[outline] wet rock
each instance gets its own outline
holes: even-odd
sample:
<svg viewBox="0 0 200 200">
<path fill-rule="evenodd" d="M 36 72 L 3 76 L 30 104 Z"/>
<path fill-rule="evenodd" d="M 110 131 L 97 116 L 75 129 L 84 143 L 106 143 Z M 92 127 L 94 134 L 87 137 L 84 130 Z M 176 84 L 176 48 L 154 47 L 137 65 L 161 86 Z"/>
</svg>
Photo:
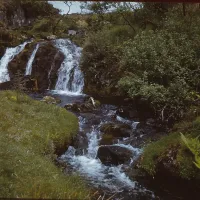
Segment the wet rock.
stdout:
<svg viewBox="0 0 200 200">
<path fill-rule="evenodd" d="M 99 158 L 103 164 L 108 165 L 117 165 L 126 163 L 130 162 L 132 157 L 133 157 L 133 153 L 129 150 L 123 147 L 118 146 L 106 145 L 108 146 L 104 145 L 106 146 L 100 146 L 97 153 L 97 158 Z"/>
<path fill-rule="evenodd" d="M 137 110 L 133 109 L 133 107 L 127 106 L 121 106 L 116 112 L 116 114 L 124 118 L 126 118 L 133 119 L 138 117 L 138 113 Z"/>
<path fill-rule="evenodd" d="M 31 79 L 31 77 L 29 76 L 25 76 L 23 77 L 14 77 L 11 81 L 3 82 L 5 83 L 0 83 L 0 90 L 13 90 L 20 89 L 21 91 L 28 92 L 34 92 L 32 91 L 36 92 L 38 89 L 36 84 L 36 80 L 35 79 Z M 16 84 L 17 83 L 19 84 Z"/>
<path fill-rule="evenodd" d="M 144 122 L 140 122 L 137 126 L 135 132 L 133 132 L 137 135 L 141 135 L 150 134 L 148 135 L 156 133 L 157 131 L 155 127 Z"/>
<path fill-rule="evenodd" d="M 64 55 L 57 49 L 51 41 L 47 41 L 49 42 L 45 42 L 41 43 L 39 48 L 35 56 L 32 67 L 32 76 L 37 79 L 38 83 L 38 87 L 40 91 L 43 91 L 49 88 L 50 89 L 56 88 L 55 87 L 55 86 L 58 76 L 58 70 L 60 67 L 64 59 Z"/>
<path fill-rule="evenodd" d="M 100 123 L 101 119 L 101 117 L 92 113 L 81 113 L 80 116 L 84 118 L 85 118 L 85 124 L 96 125 L 98 125 Z"/>
<path fill-rule="evenodd" d="M 156 126 L 156 120 L 152 119 L 154 118 L 150 118 L 146 120 L 146 124 L 149 126 L 154 127 Z"/>
<path fill-rule="evenodd" d="M 28 43 L 30 44 L 27 44 L 22 52 L 15 56 L 13 60 L 12 61 L 8 63 L 8 70 L 11 82 L 14 79 L 18 72 L 19 73 L 23 75 L 25 74 L 26 66 L 31 55 L 36 46 L 36 44 Z"/>
<path fill-rule="evenodd" d="M 103 134 L 101 140 L 100 141 L 100 145 L 111 145 L 117 143 L 117 141 L 115 140 L 118 140 L 114 137 L 112 136 L 114 135 L 107 134 Z"/>
<path fill-rule="evenodd" d="M 97 101 L 92 98 L 91 96 L 89 99 L 85 100 L 85 102 L 84 103 L 76 102 L 78 103 L 68 104 L 64 106 L 67 110 L 69 110 L 74 112 L 87 113 L 92 112 L 98 109 L 100 104 L 101 103 L 97 103 Z"/>
<path fill-rule="evenodd" d="M 54 40 L 58 37 L 55 35 L 49 35 L 51 36 L 47 36 L 47 40 Z"/>
<path fill-rule="evenodd" d="M 8 82 L 0 83 L 0 90 L 8 90 L 12 89 L 12 82 L 10 81 L 6 81 Z"/>
<path fill-rule="evenodd" d="M 88 140 L 87 136 L 85 132 L 79 132 L 73 139 L 72 144 L 71 144 L 76 150 L 76 154 L 80 154 L 79 155 L 83 154 L 84 151 L 86 151 L 88 144 Z"/>
<path fill-rule="evenodd" d="M 80 112 L 81 111 L 80 106 L 79 104 L 75 103 L 73 104 L 68 104 L 64 106 L 64 108 L 70 111 L 76 112 Z"/>
<path fill-rule="evenodd" d="M 62 101 L 60 99 L 49 96 L 45 96 L 41 101 L 42 101 L 48 104 L 58 104 Z"/>
<path fill-rule="evenodd" d="M 130 137 L 131 133 L 132 133 L 132 129 L 130 125 L 124 124 L 120 124 L 108 123 L 103 125 L 102 125 L 100 129 L 102 133 L 103 132 L 105 134 L 112 135 L 114 137 Z"/>
<path fill-rule="evenodd" d="M 38 89 L 41 93 L 42 92 L 49 88 L 50 89 L 51 89 L 55 88 L 56 80 L 57 82 L 58 73 L 57 73 L 63 60 L 64 60 L 64 56 L 54 45 L 51 41 L 47 41 L 45 42 L 41 42 L 32 65 L 32 72 L 31 77 L 37 80 Z M 36 46 L 36 43 L 31 43 L 26 45 L 25 49 L 19 54 L 8 64 L 8 68 L 9 74 L 11 81 L 16 77 L 18 70 L 21 74 L 25 74 L 26 68 L 26 66 L 31 55 Z"/>
</svg>

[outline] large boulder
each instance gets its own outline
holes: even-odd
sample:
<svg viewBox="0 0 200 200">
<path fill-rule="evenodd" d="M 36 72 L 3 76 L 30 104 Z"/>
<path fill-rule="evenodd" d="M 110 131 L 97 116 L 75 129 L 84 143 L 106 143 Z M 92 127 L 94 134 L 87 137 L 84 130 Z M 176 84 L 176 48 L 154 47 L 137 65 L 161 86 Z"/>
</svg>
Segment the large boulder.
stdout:
<svg viewBox="0 0 200 200">
<path fill-rule="evenodd" d="M 108 123 L 103 125 L 102 125 L 100 129 L 102 133 L 103 132 L 105 134 L 109 135 L 113 135 L 115 137 L 130 137 L 131 133 L 132 133 L 132 129 L 130 125 L 126 124 L 118 124 L 112 123 Z"/>
<path fill-rule="evenodd" d="M 81 154 L 82 154 L 87 150 L 88 144 L 88 138 L 85 132 L 80 131 L 77 135 L 73 138 L 71 146 L 72 146 L 76 149 L 76 153 L 80 155 Z"/>
<path fill-rule="evenodd" d="M 102 139 L 101 137 L 100 145 L 111 145 L 117 142 L 117 140 L 126 137 L 130 137 L 132 133 L 132 129 L 130 125 L 124 124 L 106 123 L 108 124 L 104 124 L 100 127 L 100 131 L 103 132 Z"/>
<path fill-rule="evenodd" d="M 132 157 L 134 156 L 133 153 L 133 152 L 126 148 L 118 146 L 106 145 L 108 146 L 104 145 L 106 146 L 100 146 L 97 153 L 97 157 L 100 159 L 103 164 L 108 165 L 117 165 L 121 164 L 128 163 L 130 162 Z"/>
</svg>

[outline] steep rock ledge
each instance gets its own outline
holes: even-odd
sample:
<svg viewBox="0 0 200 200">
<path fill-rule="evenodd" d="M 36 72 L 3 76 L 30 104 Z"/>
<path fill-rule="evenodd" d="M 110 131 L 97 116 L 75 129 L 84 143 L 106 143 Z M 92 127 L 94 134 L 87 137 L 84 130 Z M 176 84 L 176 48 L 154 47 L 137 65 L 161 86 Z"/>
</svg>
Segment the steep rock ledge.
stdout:
<svg viewBox="0 0 200 200">
<path fill-rule="evenodd" d="M 46 42 L 41 42 L 32 65 L 32 72 L 31 77 L 37 80 L 38 86 L 39 91 L 42 92 L 46 89 L 53 89 L 55 85 L 57 78 L 57 72 L 60 67 L 61 64 L 64 59 L 64 55 L 55 47 L 51 41 L 44 41 Z M 11 80 L 12 81 L 16 74 L 18 70 L 19 70 L 21 74 L 25 74 L 26 66 L 31 55 L 36 45 L 35 43 L 31 44 L 28 44 L 25 49 L 10 62 L 8 67 L 9 73 Z"/>
</svg>

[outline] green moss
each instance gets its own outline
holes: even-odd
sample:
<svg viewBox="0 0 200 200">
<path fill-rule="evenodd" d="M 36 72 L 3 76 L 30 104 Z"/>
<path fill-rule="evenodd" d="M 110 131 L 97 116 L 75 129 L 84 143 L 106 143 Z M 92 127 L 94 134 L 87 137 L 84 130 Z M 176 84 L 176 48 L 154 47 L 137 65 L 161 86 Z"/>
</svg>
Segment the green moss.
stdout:
<svg viewBox="0 0 200 200">
<path fill-rule="evenodd" d="M 190 179 L 195 178 L 198 173 L 198 171 L 194 165 L 193 162 L 193 157 L 190 152 L 188 152 L 186 148 L 183 145 L 182 148 L 180 148 L 178 152 L 177 157 L 176 159 L 179 166 L 179 173 L 180 177 L 182 177 L 184 179 Z"/>
<path fill-rule="evenodd" d="M 22 94 L 17 98 L 16 92 L 8 91 L 4 92 L 0 92 L 0 178 L 0 197 L 15 198 L 52 198 L 59 199 L 57 198 L 68 199 L 72 198 L 79 199 L 86 198 L 88 191 L 83 182 L 77 175 L 65 175 L 54 165 L 53 160 L 56 157 L 55 150 L 67 146 L 78 130 L 78 120 L 73 114 L 68 112 L 64 109 L 58 107 L 54 105 L 49 105 L 45 103 L 33 100 L 27 96 Z"/>
<path fill-rule="evenodd" d="M 177 145 L 180 141 L 180 137 L 178 133 L 174 133 L 167 136 L 165 136 L 158 141 L 150 144 L 144 149 L 143 155 L 141 161 L 141 167 L 151 175 L 153 175 L 156 173 L 156 169 L 158 162 L 159 159 L 158 158 L 165 152 L 173 146 Z"/>
<path fill-rule="evenodd" d="M 113 144 L 113 139 L 114 139 L 113 135 L 109 134 L 103 134 L 100 144 L 101 145 L 109 145 Z"/>
<path fill-rule="evenodd" d="M 192 118 L 188 119 L 186 113 L 186 118 L 181 122 L 180 122 L 174 126 L 173 131 L 177 131 L 171 133 L 167 136 L 165 136 L 159 140 L 148 145 L 144 150 L 140 163 L 142 168 L 149 174 L 153 176 L 157 172 L 159 167 L 159 163 L 162 163 L 164 160 L 173 159 L 171 167 L 172 169 L 167 169 L 172 173 L 175 169 L 175 174 L 180 177 L 184 179 L 200 179 L 200 170 L 196 167 L 194 163 L 195 159 L 193 154 L 189 150 L 181 139 L 180 132 L 184 133 L 189 138 L 193 138 L 197 137 L 200 133 L 200 117 Z M 191 143 L 197 139 L 189 139 Z M 175 151 L 174 155 L 170 155 L 171 151 Z M 195 149 L 197 149 L 197 142 L 195 142 Z M 199 148 L 198 151 L 199 153 Z"/>
</svg>

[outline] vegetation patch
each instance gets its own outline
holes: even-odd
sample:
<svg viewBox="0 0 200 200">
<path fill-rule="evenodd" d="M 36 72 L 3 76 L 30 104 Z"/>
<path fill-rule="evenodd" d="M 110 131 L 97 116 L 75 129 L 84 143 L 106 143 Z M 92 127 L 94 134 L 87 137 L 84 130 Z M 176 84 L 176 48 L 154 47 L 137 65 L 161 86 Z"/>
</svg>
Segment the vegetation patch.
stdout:
<svg viewBox="0 0 200 200">
<path fill-rule="evenodd" d="M 186 119 L 179 123 L 175 125 L 174 129 L 177 132 L 172 132 L 167 136 L 165 136 L 158 141 L 152 143 L 148 145 L 145 149 L 140 161 L 140 167 L 146 171 L 149 174 L 153 176 L 158 172 L 163 169 L 172 175 L 175 175 L 184 179 L 195 179 L 200 180 L 199 159 L 199 155 L 200 143 L 198 137 L 200 134 L 200 117 L 193 118 L 191 114 L 191 120 Z"/>
<path fill-rule="evenodd" d="M 88 194 L 88 190 L 85 186 L 85 183 L 76 175 L 64 175 L 62 171 L 54 165 L 53 161 L 56 157 L 55 153 L 57 149 L 65 147 L 69 144 L 72 138 L 78 132 L 78 119 L 72 114 L 65 110 L 54 105 L 49 105 L 45 103 L 33 100 L 29 97 L 21 93 L 10 91 L 0 92 L 0 189 L 0 197 L 13 198 L 29 198 L 74 199 L 81 199 L 86 198 Z"/>
</svg>

